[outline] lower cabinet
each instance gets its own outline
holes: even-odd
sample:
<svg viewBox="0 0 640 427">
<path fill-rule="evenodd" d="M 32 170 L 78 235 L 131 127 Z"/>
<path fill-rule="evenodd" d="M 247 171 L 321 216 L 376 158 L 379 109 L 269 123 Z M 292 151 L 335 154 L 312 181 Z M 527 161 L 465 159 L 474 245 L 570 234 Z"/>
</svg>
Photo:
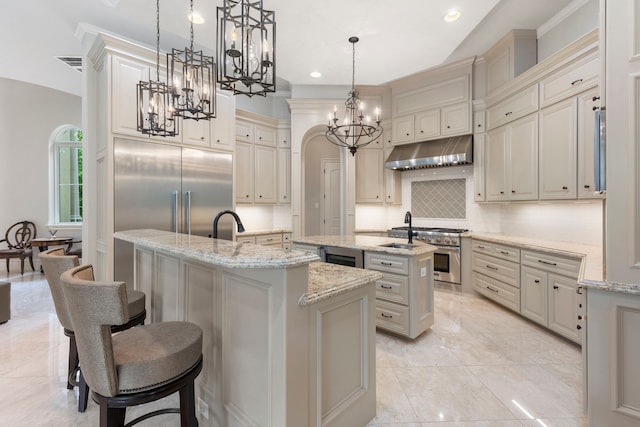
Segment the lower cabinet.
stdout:
<svg viewBox="0 0 640 427">
<path fill-rule="evenodd" d="M 473 271 L 472 280 L 474 290 L 483 295 L 535 322 L 577 343 L 581 343 L 582 334 L 578 328 L 580 311 L 577 279 L 581 263 L 581 259 L 562 256 L 547 252 L 516 248 L 495 243 L 473 239 L 472 267 Z"/>
<path fill-rule="evenodd" d="M 376 327 L 414 339 L 433 325 L 434 319 L 433 290 L 433 255 L 429 254 L 410 257 L 376 252 L 365 251 L 365 268 L 383 272 L 384 277 L 376 282 Z"/>
<path fill-rule="evenodd" d="M 279 247 L 287 250 L 291 250 L 291 233 L 287 232 L 277 232 L 273 233 L 257 234 L 245 235 L 241 233 L 236 235 L 236 242 L 241 243 L 248 243 L 269 246 Z"/>
</svg>

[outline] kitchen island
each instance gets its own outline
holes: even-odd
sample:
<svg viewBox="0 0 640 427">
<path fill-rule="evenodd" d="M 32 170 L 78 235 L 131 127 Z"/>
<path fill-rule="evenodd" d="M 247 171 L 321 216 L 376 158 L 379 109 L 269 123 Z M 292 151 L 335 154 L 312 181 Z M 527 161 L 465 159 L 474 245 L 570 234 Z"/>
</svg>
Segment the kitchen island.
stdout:
<svg viewBox="0 0 640 427">
<path fill-rule="evenodd" d="M 114 237 L 134 244 L 135 277 L 133 287 L 146 293 L 149 321 L 188 320 L 203 328 L 203 371 L 197 380 L 198 416 L 202 426 L 365 426 L 375 415 L 375 289 L 371 284 L 383 276 L 378 272 L 320 263 L 317 256 L 309 253 L 154 230 L 132 230 L 114 233 Z"/>
<path fill-rule="evenodd" d="M 418 242 L 409 246 L 405 239 L 359 235 L 354 236 L 328 235 L 326 236 L 306 236 L 293 240 L 293 248 L 308 251 L 315 254 L 320 254 L 323 259 L 331 260 L 332 247 L 351 251 L 351 257 L 361 256 L 363 268 L 382 272 L 384 276 L 376 281 L 376 327 L 413 340 L 434 325 L 434 287 L 433 258 L 434 246 Z M 345 260 L 344 251 L 334 259 L 338 262 Z"/>
</svg>

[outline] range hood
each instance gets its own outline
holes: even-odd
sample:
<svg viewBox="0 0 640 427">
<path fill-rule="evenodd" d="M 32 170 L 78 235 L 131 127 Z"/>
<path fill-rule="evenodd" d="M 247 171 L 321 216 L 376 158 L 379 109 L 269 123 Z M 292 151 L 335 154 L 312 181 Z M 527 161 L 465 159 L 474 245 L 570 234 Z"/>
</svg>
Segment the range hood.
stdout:
<svg viewBox="0 0 640 427">
<path fill-rule="evenodd" d="M 402 170 L 470 164 L 473 162 L 473 138 L 471 134 L 396 146 L 390 154 L 385 163 L 385 167 L 389 169 Z"/>
</svg>

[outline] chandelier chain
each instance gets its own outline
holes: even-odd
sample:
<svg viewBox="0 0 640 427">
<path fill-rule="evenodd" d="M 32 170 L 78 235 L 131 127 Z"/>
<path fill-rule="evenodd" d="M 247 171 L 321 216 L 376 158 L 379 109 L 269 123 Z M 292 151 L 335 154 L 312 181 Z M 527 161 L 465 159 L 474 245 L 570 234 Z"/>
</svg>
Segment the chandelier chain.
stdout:
<svg viewBox="0 0 640 427">
<path fill-rule="evenodd" d="M 193 26 L 194 15 L 193 14 L 193 0 L 190 0 L 190 49 L 193 50 L 194 33 Z"/>
<path fill-rule="evenodd" d="M 160 82 L 159 72 L 160 50 L 160 23 L 159 0 L 156 0 L 156 80 Z"/>
</svg>

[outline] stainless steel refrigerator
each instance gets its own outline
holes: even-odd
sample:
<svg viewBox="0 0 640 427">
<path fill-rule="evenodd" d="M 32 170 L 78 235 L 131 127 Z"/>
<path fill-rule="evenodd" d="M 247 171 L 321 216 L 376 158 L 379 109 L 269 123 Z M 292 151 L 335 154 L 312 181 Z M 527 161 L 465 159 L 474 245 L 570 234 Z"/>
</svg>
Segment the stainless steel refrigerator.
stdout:
<svg viewBox="0 0 640 427">
<path fill-rule="evenodd" d="M 114 146 L 114 227 L 114 231 L 149 228 L 203 236 L 211 236 L 213 219 L 219 211 L 233 208 L 232 177 L 232 155 L 196 149 L 116 138 Z M 128 286 L 133 286 L 133 244 L 114 239 L 114 279 L 127 282 Z M 227 215 L 222 217 L 218 225 L 219 238 L 231 240 L 233 219 Z"/>
</svg>

